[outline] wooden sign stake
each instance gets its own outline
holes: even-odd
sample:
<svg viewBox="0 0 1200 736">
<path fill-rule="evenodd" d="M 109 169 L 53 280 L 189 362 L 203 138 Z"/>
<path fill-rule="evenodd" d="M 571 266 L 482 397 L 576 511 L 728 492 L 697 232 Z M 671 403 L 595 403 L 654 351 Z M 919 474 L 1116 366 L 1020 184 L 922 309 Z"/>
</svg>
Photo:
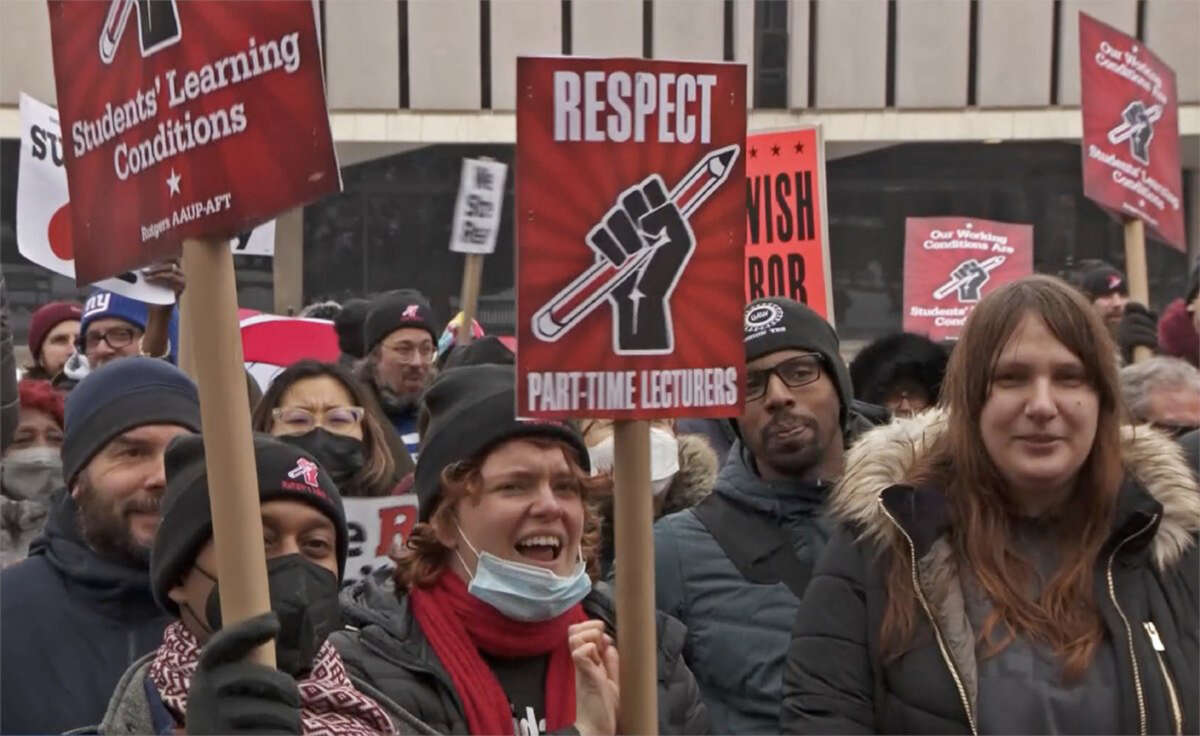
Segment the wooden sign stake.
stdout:
<svg viewBox="0 0 1200 736">
<path fill-rule="evenodd" d="M 1131 301 L 1137 302 L 1149 308 L 1148 276 L 1145 249 L 1145 232 L 1143 220 L 1136 218 L 1129 218 L 1124 221 L 1124 237 L 1126 276 Z M 1152 357 L 1154 351 L 1144 346 L 1136 346 L 1132 357 L 1135 363 Z"/>
<path fill-rule="evenodd" d="M 457 333 L 455 344 L 464 346 L 469 345 L 473 339 L 473 331 L 472 326 L 475 316 L 480 291 L 484 254 L 469 253 L 465 255 L 462 285 L 460 296 L 460 305 L 462 317 Z"/>
<path fill-rule="evenodd" d="M 233 257 L 229 243 L 222 239 L 186 239 L 183 244 L 184 266 L 188 284 L 185 311 L 192 314 L 190 345 L 195 379 L 198 384 L 218 577 L 221 582 L 221 615 L 225 626 L 270 610 L 270 605 L 256 469 L 248 403 L 245 399 L 245 377 L 238 319 Z M 274 643 L 269 642 L 251 654 L 255 662 L 274 667 L 275 663 Z"/>
<path fill-rule="evenodd" d="M 650 482 L 649 422 L 640 420 L 614 422 L 614 493 L 617 631 L 620 666 L 620 695 L 618 733 L 650 735 L 658 733 L 656 621 L 652 496 Z"/>
</svg>

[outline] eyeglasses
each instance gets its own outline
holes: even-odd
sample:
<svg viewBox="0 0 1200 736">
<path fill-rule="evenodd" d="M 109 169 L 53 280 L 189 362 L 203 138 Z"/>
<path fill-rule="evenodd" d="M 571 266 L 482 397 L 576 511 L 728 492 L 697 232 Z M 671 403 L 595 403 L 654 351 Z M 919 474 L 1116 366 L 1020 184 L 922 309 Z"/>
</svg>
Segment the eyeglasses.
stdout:
<svg viewBox="0 0 1200 736">
<path fill-rule="evenodd" d="M 336 406 L 315 412 L 299 407 L 275 408 L 272 413 L 274 420 L 280 423 L 291 433 L 305 433 L 313 429 L 318 425 L 336 433 L 349 431 L 360 424 L 365 414 L 365 408 L 357 406 Z"/>
<path fill-rule="evenodd" d="M 423 362 L 431 362 L 435 353 L 434 345 L 430 342 L 426 342 L 416 346 L 408 342 L 402 342 L 391 344 L 384 344 L 384 348 L 393 353 L 405 361 L 410 361 L 415 355 L 419 355 Z"/>
<path fill-rule="evenodd" d="M 85 338 L 85 344 L 87 351 L 96 348 L 102 340 L 111 348 L 117 350 L 125 347 L 132 343 L 136 335 L 136 331 L 132 328 L 122 327 L 113 327 L 104 332 L 96 331 L 89 331 Z"/>
<path fill-rule="evenodd" d="M 770 368 L 762 370 L 747 371 L 746 390 L 746 401 L 758 400 L 765 395 L 772 375 L 778 376 L 788 388 L 796 388 L 813 383 L 821 377 L 821 356 L 814 354 L 807 354 L 788 359 Z"/>
</svg>

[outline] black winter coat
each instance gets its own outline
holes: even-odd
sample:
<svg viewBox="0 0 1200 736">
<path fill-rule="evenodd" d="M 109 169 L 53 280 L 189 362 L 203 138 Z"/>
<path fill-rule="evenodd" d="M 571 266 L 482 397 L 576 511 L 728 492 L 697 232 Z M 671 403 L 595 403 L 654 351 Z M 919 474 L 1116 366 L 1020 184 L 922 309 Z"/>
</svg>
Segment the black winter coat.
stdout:
<svg viewBox="0 0 1200 736">
<path fill-rule="evenodd" d="M 137 569 L 101 559 L 80 538 L 76 523 L 76 506 L 64 490 L 51 510 L 43 536 L 31 543 L 30 558 L 0 572 L 0 730 L 4 733 L 58 733 L 100 722 L 112 692 L 127 667 L 162 642 L 162 631 L 171 619 L 153 602 L 148 569 Z"/>
<path fill-rule="evenodd" d="M 831 512 L 841 522 L 816 569 L 797 618 L 784 677 L 783 728 L 788 733 L 978 733 L 976 716 L 979 698 L 976 663 L 976 637 L 964 608 L 963 588 L 947 534 L 950 522 L 944 495 L 938 490 L 895 485 L 942 427 L 940 414 L 931 412 L 867 434 L 847 457 L 847 472 L 831 499 Z M 1122 488 L 1109 542 L 1102 549 L 1095 576 L 1096 599 L 1116 660 L 1119 725 L 1121 733 L 1196 733 L 1200 728 L 1200 656 L 1197 534 L 1200 530 L 1200 492 L 1175 447 L 1165 436 L 1140 428 L 1126 431 L 1122 452 L 1128 476 Z M 913 575 L 919 584 L 916 630 L 910 651 L 884 665 L 880 652 L 880 625 L 886 601 L 884 558 L 897 538 L 912 550 Z M 1151 623 L 1162 643 L 1160 648 L 1146 623 Z"/>
<path fill-rule="evenodd" d="M 410 610 L 407 598 L 397 598 L 390 580 L 373 576 L 342 592 L 342 613 L 348 628 L 329 637 L 342 657 L 348 672 L 356 682 L 365 682 L 441 734 L 465 734 L 469 732 L 463 707 L 448 672 L 440 662 Z M 710 731 L 707 711 L 701 702 L 695 680 L 681 658 L 684 626 L 660 613 L 658 632 L 659 731 L 663 734 L 702 734 Z M 598 583 L 582 604 L 589 618 L 604 620 L 609 633 L 615 637 L 613 602 L 605 584 Z"/>
</svg>

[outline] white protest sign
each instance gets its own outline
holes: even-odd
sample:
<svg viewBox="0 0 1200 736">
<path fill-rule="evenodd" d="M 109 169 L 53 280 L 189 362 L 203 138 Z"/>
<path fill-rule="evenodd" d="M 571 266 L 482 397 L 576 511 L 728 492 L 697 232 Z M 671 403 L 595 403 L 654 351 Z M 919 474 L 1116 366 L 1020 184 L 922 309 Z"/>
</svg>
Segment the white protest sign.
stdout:
<svg viewBox="0 0 1200 736">
<path fill-rule="evenodd" d="M 65 167 L 63 141 L 60 135 L 58 113 L 56 109 L 22 93 L 20 97 L 21 141 L 18 179 L 16 228 L 19 253 L 34 263 L 66 277 L 75 278 L 72 224 Z M 140 272 L 132 271 L 96 283 L 99 287 L 141 301 L 154 304 L 169 304 L 175 301 L 175 294 L 169 289 L 148 284 Z"/>
<path fill-rule="evenodd" d="M 20 97 L 21 141 L 17 194 L 16 230 L 19 252 L 33 263 L 66 277 L 75 279 L 73 230 L 58 111 L 23 92 Z M 96 283 L 98 287 L 150 304 L 169 304 L 175 301 L 174 291 L 147 283 L 141 271 L 136 269 Z M 273 256 L 275 228 L 274 220 L 233 241 L 235 253 Z"/>
<path fill-rule="evenodd" d="M 232 242 L 232 250 L 235 255 L 242 255 L 265 256 L 273 257 L 275 248 L 275 220 L 271 220 L 248 232 L 239 234 Z"/>
<path fill-rule="evenodd" d="M 502 211 L 507 166 L 503 163 L 489 160 L 464 159 L 460 186 L 457 197 L 450 246 L 450 251 L 475 254 L 490 254 L 494 252 Z"/>
<path fill-rule="evenodd" d="M 417 520 L 418 510 L 418 500 L 415 493 L 382 497 L 343 499 L 349 531 L 349 549 L 343 582 L 350 582 L 364 578 L 376 570 L 395 565 L 388 554 L 399 549 L 408 537 Z"/>
</svg>

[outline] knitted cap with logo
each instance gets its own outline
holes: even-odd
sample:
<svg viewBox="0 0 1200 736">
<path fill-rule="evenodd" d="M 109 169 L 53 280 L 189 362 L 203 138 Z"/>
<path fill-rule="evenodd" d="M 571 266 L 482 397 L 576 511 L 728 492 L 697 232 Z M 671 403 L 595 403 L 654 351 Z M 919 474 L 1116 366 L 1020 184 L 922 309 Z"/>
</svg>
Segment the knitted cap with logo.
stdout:
<svg viewBox="0 0 1200 736">
<path fill-rule="evenodd" d="M 780 297 L 755 300 L 746 306 L 744 317 L 744 340 L 747 363 L 772 353 L 791 349 L 811 351 L 820 355 L 838 393 L 841 407 L 840 422 L 845 427 L 853 395 L 853 389 L 848 370 L 839 352 L 840 341 L 836 332 L 821 316 L 800 302 Z"/>
<path fill-rule="evenodd" d="M 161 504 L 161 519 L 151 554 L 150 571 L 153 594 L 160 607 L 178 616 L 176 604 L 166 594 L 182 580 L 206 542 L 212 537 L 212 522 L 203 439 L 199 434 L 176 437 L 169 445 L 165 455 L 166 489 Z M 348 549 L 348 531 L 342 499 L 336 486 L 326 471 L 305 451 L 267 435 L 256 433 L 253 439 L 260 503 L 277 500 L 294 500 L 311 506 L 329 518 L 335 529 L 339 578 L 344 570 Z"/>
<path fill-rule="evenodd" d="M 580 434 L 563 421 L 518 419 L 515 415 L 515 371 L 512 365 L 483 364 L 449 369 L 438 376 L 423 397 L 424 408 L 428 411 L 429 423 L 422 439 L 422 448 L 417 464 L 414 487 L 419 499 L 419 519 L 427 522 L 436 507 L 441 494 L 441 474 L 446 467 L 456 462 L 477 457 L 504 441 L 525 437 L 540 437 L 562 440 L 575 450 L 575 459 L 584 471 L 591 471 L 587 447 Z"/>
<path fill-rule="evenodd" d="M 1081 289 L 1088 298 L 1092 300 L 1115 293 L 1128 294 L 1128 287 L 1123 273 L 1111 265 L 1104 264 L 1096 267 L 1083 274 L 1081 278 Z"/>
<path fill-rule="evenodd" d="M 394 332 L 403 328 L 413 328 L 427 331 L 436 347 L 440 329 L 428 300 L 419 292 L 412 290 L 398 290 L 379 297 L 372 306 L 366 316 L 363 329 L 364 341 L 364 354 L 372 351 L 377 345 Z"/>
</svg>

